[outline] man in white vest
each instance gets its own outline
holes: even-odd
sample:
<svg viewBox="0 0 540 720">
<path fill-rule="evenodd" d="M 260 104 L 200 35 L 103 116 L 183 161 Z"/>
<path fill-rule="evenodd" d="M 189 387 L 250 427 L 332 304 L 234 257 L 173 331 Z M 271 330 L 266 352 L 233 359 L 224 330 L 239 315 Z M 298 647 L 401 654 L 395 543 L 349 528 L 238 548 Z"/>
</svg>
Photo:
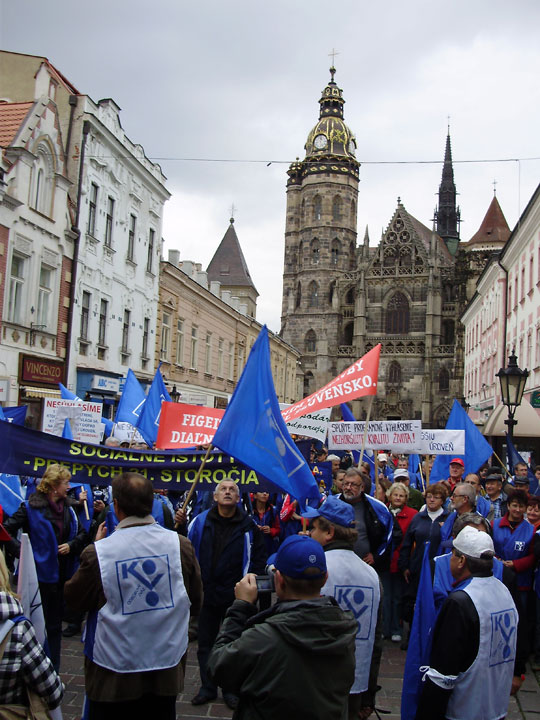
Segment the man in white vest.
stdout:
<svg viewBox="0 0 540 720">
<path fill-rule="evenodd" d="M 515 657 L 518 614 L 509 591 L 492 573 L 494 551 L 493 542 L 488 534 L 467 525 L 454 539 L 450 568 L 455 581 L 454 588 L 442 606 L 434 626 L 430 666 L 425 668 L 424 685 L 416 716 L 416 720 L 500 720 L 506 716 L 511 691 Z"/>
<path fill-rule="evenodd" d="M 354 548 L 358 532 L 354 529 L 355 517 L 353 506 L 331 495 L 318 509 L 307 508 L 303 515 L 312 519 L 311 537 L 323 546 L 327 564 L 328 578 L 320 594 L 334 597 L 342 609 L 352 611 L 358 624 L 355 642 L 355 656 L 356 662 L 355 679 L 349 693 L 348 712 L 350 720 L 367 717 L 373 712 L 382 645 L 382 634 L 380 626 L 380 582 L 376 571 L 356 555 Z M 376 635 L 378 640 L 374 650 Z"/>
<path fill-rule="evenodd" d="M 80 568 L 65 587 L 65 600 L 72 609 L 89 612 L 85 640 L 85 677 L 86 693 L 89 703 L 89 720 L 104 720 L 133 717 L 154 717 L 166 720 L 174 720 L 176 696 L 183 688 L 183 657 L 187 651 L 190 608 L 197 615 L 202 602 L 202 585 L 199 566 L 191 542 L 174 532 L 163 528 L 152 518 L 153 490 L 151 481 L 137 473 L 126 472 L 113 480 L 113 505 L 119 524 L 111 536 L 107 538 L 104 522 L 98 529 L 95 544 L 90 545 L 82 552 Z"/>
</svg>

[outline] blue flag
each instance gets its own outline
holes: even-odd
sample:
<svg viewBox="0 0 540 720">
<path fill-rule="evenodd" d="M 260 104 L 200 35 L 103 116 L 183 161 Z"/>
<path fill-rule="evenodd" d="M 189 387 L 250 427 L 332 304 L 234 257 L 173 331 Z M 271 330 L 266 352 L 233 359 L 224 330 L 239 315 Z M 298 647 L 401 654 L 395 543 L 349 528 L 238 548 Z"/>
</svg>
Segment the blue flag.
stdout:
<svg viewBox="0 0 540 720">
<path fill-rule="evenodd" d="M 340 405 L 342 416 L 343 421 L 350 422 L 355 422 L 356 420 L 352 412 L 346 403 L 341 403 Z M 352 450 L 352 454 L 355 466 L 356 464 L 357 466 L 360 458 L 360 452 Z M 373 472 L 374 470 L 374 465 L 372 459 L 366 456 L 366 460 L 372 465 Z M 371 476 L 374 477 L 374 471 Z"/>
<path fill-rule="evenodd" d="M 68 419 L 66 417 L 64 424 L 64 426 L 62 434 L 62 438 L 70 440 L 74 440 L 71 428 L 71 426 Z"/>
<path fill-rule="evenodd" d="M 134 426 L 136 426 L 146 399 L 144 391 L 132 370 L 128 369 L 126 379 L 121 397 L 119 401 L 115 418 L 115 422 L 127 422 Z"/>
<path fill-rule="evenodd" d="M 20 479 L 18 475 L 4 474 L 0 474 L 0 503 L 6 515 L 12 515 L 19 507 L 24 500 L 24 492 L 21 487 Z"/>
<path fill-rule="evenodd" d="M 172 401 L 167 390 L 160 371 L 160 366 L 158 366 L 147 397 L 140 414 L 136 426 L 146 443 L 152 448 L 156 440 L 157 436 L 161 411 L 161 405 L 163 401 Z"/>
<path fill-rule="evenodd" d="M 6 407 L 2 408 L 4 419 L 15 424 L 24 426 L 28 407 L 26 404 L 21 406 L 11 407 Z"/>
<path fill-rule="evenodd" d="M 436 615 L 429 557 L 429 541 L 425 543 L 425 547 L 420 578 L 405 665 L 401 701 L 401 720 L 414 720 L 422 688 L 422 673 L 419 668 L 429 665 L 433 629 Z"/>
<path fill-rule="evenodd" d="M 410 482 L 410 486 L 414 488 L 423 490 L 421 477 L 419 468 L 420 466 L 420 459 L 418 454 L 410 454 L 408 457 L 408 470 Z"/>
<path fill-rule="evenodd" d="M 538 481 L 527 463 L 523 459 L 516 449 L 510 436 L 506 434 L 508 466 L 512 475 L 515 472 L 514 468 L 517 463 L 524 463 L 527 467 L 527 472 L 529 483 L 529 493 L 536 495 L 540 494 L 540 490 Z"/>
<path fill-rule="evenodd" d="M 456 456 L 464 460 L 465 467 L 463 476 L 475 472 L 491 457 L 493 450 L 482 434 L 468 416 L 458 401 L 454 400 L 451 412 L 446 425 L 446 429 L 465 429 L 465 455 Z M 449 467 L 452 456 L 448 455 L 438 455 L 435 460 L 430 475 L 430 483 L 446 480 L 449 476 Z"/>
<path fill-rule="evenodd" d="M 75 400 L 83 403 L 83 400 L 74 393 L 65 387 L 62 383 L 58 383 L 60 390 L 61 394 L 61 398 L 65 400 Z"/>
<path fill-rule="evenodd" d="M 0 420 L 6 420 L 6 418 L 3 411 L 2 406 L 0 406 Z"/>
<path fill-rule="evenodd" d="M 213 439 L 213 445 L 219 448 L 264 476 L 271 482 L 298 500 L 303 507 L 305 498 L 320 498 L 316 482 L 305 460 L 290 436 L 280 411 L 271 372 L 267 329 L 264 325 L 251 351 L 247 362 L 227 408 Z"/>
</svg>

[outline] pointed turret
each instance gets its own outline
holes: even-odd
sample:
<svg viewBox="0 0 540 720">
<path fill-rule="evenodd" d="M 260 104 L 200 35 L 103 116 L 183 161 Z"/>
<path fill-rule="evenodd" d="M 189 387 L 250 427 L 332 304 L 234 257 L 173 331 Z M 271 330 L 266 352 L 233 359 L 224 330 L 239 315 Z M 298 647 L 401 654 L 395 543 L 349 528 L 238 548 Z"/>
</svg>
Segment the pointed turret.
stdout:
<svg viewBox="0 0 540 720">
<path fill-rule="evenodd" d="M 250 275 L 234 226 L 234 218 L 231 217 L 229 226 L 207 269 L 208 278 L 209 282 L 220 281 L 222 289 L 231 291 L 232 296 L 238 297 L 241 303 L 247 303 L 248 316 L 256 317 L 256 302 L 258 294 Z"/>
<path fill-rule="evenodd" d="M 476 246 L 472 249 L 498 249 L 504 245 L 511 233 L 511 232 L 496 196 L 494 195 L 486 214 L 478 230 L 469 241 L 468 246 Z"/>
<path fill-rule="evenodd" d="M 456 203 L 456 198 L 457 194 L 454 179 L 451 148 L 450 132 L 448 130 L 442 176 L 438 194 L 439 198 L 438 208 L 435 214 L 437 234 L 444 239 L 450 253 L 455 257 L 459 241 L 460 210 Z"/>
</svg>

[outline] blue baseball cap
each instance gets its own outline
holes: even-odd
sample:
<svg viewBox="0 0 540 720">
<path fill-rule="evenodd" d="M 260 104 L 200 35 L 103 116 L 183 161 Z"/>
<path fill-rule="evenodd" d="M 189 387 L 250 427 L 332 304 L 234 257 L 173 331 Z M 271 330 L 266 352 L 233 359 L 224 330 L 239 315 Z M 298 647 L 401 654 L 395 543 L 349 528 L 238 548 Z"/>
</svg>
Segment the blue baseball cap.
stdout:
<svg viewBox="0 0 540 720">
<path fill-rule="evenodd" d="M 326 500 L 318 509 L 309 507 L 302 513 L 302 517 L 313 518 L 321 516 L 333 523 L 345 527 L 354 527 L 355 517 L 353 506 L 339 499 L 335 496 L 331 495 Z"/>
<path fill-rule="evenodd" d="M 307 536 L 297 535 L 292 535 L 285 540 L 277 551 L 273 565 L 285 576 L 295 579 L 315 579 L 324 576 L 327 570 L 325 554 L 322 546 L 316 541 Z"/>
</svg>

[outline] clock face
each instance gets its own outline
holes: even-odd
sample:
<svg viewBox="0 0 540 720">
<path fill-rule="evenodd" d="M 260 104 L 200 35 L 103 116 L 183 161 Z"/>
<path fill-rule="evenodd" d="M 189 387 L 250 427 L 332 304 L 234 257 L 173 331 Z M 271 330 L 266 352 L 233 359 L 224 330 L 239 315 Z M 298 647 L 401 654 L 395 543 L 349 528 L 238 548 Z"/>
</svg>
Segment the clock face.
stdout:
<svg viewBox="0 0 540 720">
<path fill-rule="evenodd" d="M 324 149 L 327 145 L 327 139 L 325 135 L 321 134 L 320 134 L 315 137 L 314 141 L 314 145 L 316 149 L 320 150 Z"/>
<path fill-rule="evenodd" d="M 356 148 L 356 144 L 354 140 L 352 138 L 349 142 L 348 147 L 349 154 L 350 153 L 354 155 L 355 153 Z"/>
</svg>

